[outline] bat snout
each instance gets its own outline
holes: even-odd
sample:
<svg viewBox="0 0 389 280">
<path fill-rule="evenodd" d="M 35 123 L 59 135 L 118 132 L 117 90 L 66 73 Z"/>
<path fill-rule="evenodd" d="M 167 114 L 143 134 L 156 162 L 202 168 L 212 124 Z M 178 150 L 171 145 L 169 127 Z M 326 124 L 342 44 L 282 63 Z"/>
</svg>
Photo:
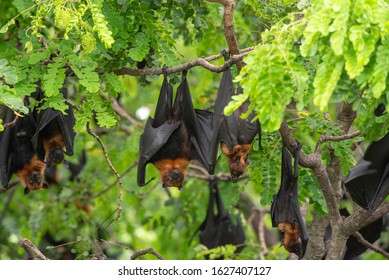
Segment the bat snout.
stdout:
<svg viewBox="0 0 389 280">
<path fill-rule="evenodd" d="M 231 171 L 231 179 L 233 183 L 236 183 L 237 182 L 239 178 L 243 173 L 238 171 Z"/>
<path fill-rule="evenodd" d="M 182 185 L 183 180 L 184 182 L 185 176 L 179 169 L 173 168 L 175 169 L 173 169 L 165 175 L 163 179 L 165 188 L 166 187 L 176 187 L 180 189 L 181 189 Z"/>
<path fill-rule="evenodd" d="M 167 175 L 169 181 L 172 182 L 179 182 L 183 180 L 183 175 L 179 169 L 172 169 Z"/>
<path fill-rule="evenodd" d="M 36 184 L 40 184 L 41 182 L 41 177 L 39 173 L 35 171 L 31 173 L 29 177 L 29 183 L 32 185 Z"/>
<path fill-rule="evenodd" d="M 50 152 L 50 162 L 55 164 L 59 164 L 63 162 L 64 160 L 64 155 L 62 150 L 60 149 L 55 149 Z"/>
</svg>

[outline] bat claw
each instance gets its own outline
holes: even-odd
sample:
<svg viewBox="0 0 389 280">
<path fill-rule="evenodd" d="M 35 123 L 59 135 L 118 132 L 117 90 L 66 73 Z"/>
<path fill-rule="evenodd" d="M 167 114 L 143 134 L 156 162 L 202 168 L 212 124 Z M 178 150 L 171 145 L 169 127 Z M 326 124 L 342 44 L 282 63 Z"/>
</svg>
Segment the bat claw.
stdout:
<svg viewBox="0 0 389 280">
<path fill-rule="evenodd" d="M 177 187 L 180 192 L 182 191 L 182 185 L 181 185 Z"/>
</svg>

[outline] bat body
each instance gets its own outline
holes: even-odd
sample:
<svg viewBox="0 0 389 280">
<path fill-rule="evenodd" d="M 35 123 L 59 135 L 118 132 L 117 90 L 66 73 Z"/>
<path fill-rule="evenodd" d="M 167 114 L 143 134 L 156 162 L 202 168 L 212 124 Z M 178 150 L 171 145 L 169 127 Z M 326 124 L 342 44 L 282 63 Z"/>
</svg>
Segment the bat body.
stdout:
<svg viewBox="0 0 389 280">
<path fill-rule="evenodd" d="M 73 155 L 74 140 L 75 134 L 73 128 L 75 121 L 73 109 L 70 105 L 65 113 L 49 108 L 43 110 L 37 113 L 37 128 L 32 140 L 39 159 L 46 162 L 48 165 L 55 164 L 61 164 L 64 160 L 64 154 L 69 156 Z M 62 89 L 64 95 L 66 95 L 66 89 Z"/>
<path fill-rule="evenodd" d="M 145 182 L 146 165 L 151 162 L 159 170 L 163 187 L 174 187 L 181 188 L 186 175 L 186 168 L 191 160 L 196 160 L 204 167 L 208 170 L 209 168 L 207 157 L 209 151 L 212 129 L 212 113 L 207 111 L 199 110 L 194 109 L 186 77 L 186 72 L 183 72 L 181 84 L 178 88 L 174 103 L 173 102 L 173 87 L 168 83 L 166 75 L 165 76 L 156 108 L 154 119 L 150 117 L 147 122 L 143 133 L 140 139 L 140 156 L 138 167 L 137 181 L 139 186 L 145 186 L 149 181 Z"/>
<path fill-rule="evenodd" d="M 7 188 L 12 175 L 15 174 L 20 178 L 25 187 L 25 194 L 32 190 L 36 190 L 48 187 L 44 182 L 44 173 L 46 164 L 40 160 L 35 152 L 31 139 L 35 131 L 35 123 L 31 113 L 27 115 L 19 118 L 14 126 L 10 126 L 5 128 L 0 137 L 0 152 L 1 182 L 3 187 Z M 13 111 L 9 109 L 5 117 L 5 122 L 11 122 L 15 117 Z"/>
<path fill-rule="evenodd" d="M 200 242 L 209 249 L 215 248 L 219 246 L 223 246 L 228 244 L 237 245 L 236 254 L 242 251 L 244 247 L 243 245 L 245 241 L 245 234 L 240 219 L 237 219 L 237 225 L 234 224 L 230 215 L 225 209 L 219 192 L 217 179 L 210 182 L 210 195 L 208 205 L 206 218 L 200 226 L 198 230 L 200 233 Z M 217 212 L 215 215 L 215 207 L 216 206 Z"/>
<path fill-rule="evenodd" d="M 211 167 L 211 171 L 213 174 L 216 163 L 219 143 L 221 147 L 222 152 L 228 159 L 229 166 L 232 180 L 236 182 L 240 176 L 244 173 L 248 165 L 248 154 L 252 146 L 252 142 L 258 133 L 260 138 L 260 125 L 258 121 L 252 122 L 254 116 L 254 112 L 246 119 L 240 118 L 241 114 L 247 111 L 249 105 L 249 101 L 247 101 L 240 106 L 231 116 L 224 116 L 224 109 L 232 99 L 232 97 L 235 93 L 230 68 L 223 73 L 223 74 L 214 108 L 213 123 L 213 130 L 210 154 L 209 158 Z M 237 93 L 238 94 L 242 93 L 242 90 L 239 86 Z"/>
<path fill-rule="evenodd" d="M 362 160 L 360 160 L 356 166 L 351 169 L 345 181 L 345 186 L 353 201 L 357 203 L 361 207 L 371 212 L 375 210 L 386 196 L 388 196 L 389 192 L 389 132 L 383 138 L 376 142 L 371 143 L 368 147 L 364 155 Z"/>
<path fill-rule="evenodd" d="M 299 152 L 301 148 L 300 145 L 297 152 L 293 170 L 291 156 L 285 146 L 283 146 L 282 153 L 282 164 L 281 185 L 278 193 L 274 196 L 271 208 L 272 227 L 277 227 L 282 235 L 282 239 L 281 241 L 287 251 L 296 254 L 300 259 L 304 255 L 306 246 L 308 239 L 308 235 L 305 228 L 304 222 L 302 218 L 298 201 L 298 164 Z"/>
</svg>

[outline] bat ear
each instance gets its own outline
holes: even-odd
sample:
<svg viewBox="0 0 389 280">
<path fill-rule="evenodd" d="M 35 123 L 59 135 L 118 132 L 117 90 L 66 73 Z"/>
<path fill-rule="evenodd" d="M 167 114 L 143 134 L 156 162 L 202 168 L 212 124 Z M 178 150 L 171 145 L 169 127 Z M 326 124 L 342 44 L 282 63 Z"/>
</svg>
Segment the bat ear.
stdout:
<svg viewBox="0 0 389 280">
<path fill-rule="evenodd" d="M 25 187 L 24 192 L 25 195 L 29 194 L 30 190 L 29 188 Z"/>
<path fill-rule="evenodd" d="M 44 189 L 48 189 L 49 187 L 50 186 L 46 183 L 43 183 L 43 187 Z"/>
</svg>

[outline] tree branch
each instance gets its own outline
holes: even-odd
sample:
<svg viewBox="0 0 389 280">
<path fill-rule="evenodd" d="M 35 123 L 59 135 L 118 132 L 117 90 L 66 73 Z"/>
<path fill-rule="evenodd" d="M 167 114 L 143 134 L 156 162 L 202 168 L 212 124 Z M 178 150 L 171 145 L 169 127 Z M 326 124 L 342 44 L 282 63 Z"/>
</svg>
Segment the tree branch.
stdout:
<svg viewBox="0 0 389 280">
<path fill-rule="evenodd" d="M 155 256 L 159 259 L 161 260 L 165 260 L 166 259 L 162 256 L 152 248 L 146 248 L 148 249 L 139 250 L 134 253 L 131 257 L 131 260 L 134 260 L 140 256 L 147 254 L 151 254 Z"/>
<path fill-rule="evenodd" d="M 120 217 L 120 216 L 122 209 L 122 180 L 120 175 L 114 166 L 109 158 L 106 148 L 100 137 L 93 132 L 90 128 L 89 121 L 86 125 L 87 132 L 93 137 L 97 140 L 102 148 L 105 158 L 108 164 L 115 175 L 117 179 L 119 185 L 118 200 L 118 211 L 116 219 L 117 221 Z"/>
<path fill-rule="evenodd" d="M 25 238 L 21 238 L 23 239 L 19 240 L 18 245 L 23 248 L 26 252 L 29 258 L 29 259 L 40 260 L 50 260 L 45 256 L 44 256 L 34 244 L 29 240 Z"/>
<path fill-rule="evenodd" d="M 237 40 L 235 35 L 234 22 L 234 14 L 235 4 L 236 4 L 235 0 L 209 0 L 209 2 L 212 2 L 222 4 L 224 7 L 223 23 L 224 27 L 224 34 L 230 51 L 231 55 L 234 55 L 239 54 L 239 48 Z M 236 65 L 240 70 L 244 65 L 245 64 L 241 61 L 237 61 Z"/>
<path fill-rule="evenodd" d="M 378 247 L 372 244 L 363 238 L 363 237 L 359 232 L 355 232 L 353 235 L 357 240 L 358 242 L 367 248 L 368 248 L 376 252 L 381 254 L 385 257 L 389 259 L 389 253 Z"/>
<path fill-rule="evenodd" d="M 329 141 L 342 141 L 354 138 L 361 134 L 361 131 L 355 131 L 355 132 L 343 135 L 337 136 L 332 136 L 325 134 L 321 135 L 321 136 L 316 146 L 315 151 L 316 152 L 319 148 L 322 143 Z"/>
<path fill-rule="evenodd" d="M 173 67 L 169 67 L 165 69 L 166 74 L 171 74 L 181 72 L 187 70 L 196 66 L 201 66 L 210 71 L 219 73 L 224 71 L 237 62 L 242 60 L 244 56 L 251 52 L 255 47 L 252 47 L 241 50 L 237 55 L 234 55 L 221 66 L 216 66 L 208 62 L 214 60 L 224 57 L 222 53 L 205 58 L 197 58 L 193 60 L 183 64 Z M 145 76 L 150 75 L 162 75 L 163 73 L 162 68 L 158 68 L 136 69 L 126 67 L 113 71 L 117 75 Z"/>
</svg>

